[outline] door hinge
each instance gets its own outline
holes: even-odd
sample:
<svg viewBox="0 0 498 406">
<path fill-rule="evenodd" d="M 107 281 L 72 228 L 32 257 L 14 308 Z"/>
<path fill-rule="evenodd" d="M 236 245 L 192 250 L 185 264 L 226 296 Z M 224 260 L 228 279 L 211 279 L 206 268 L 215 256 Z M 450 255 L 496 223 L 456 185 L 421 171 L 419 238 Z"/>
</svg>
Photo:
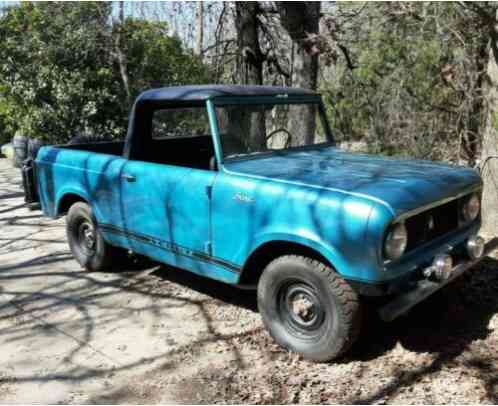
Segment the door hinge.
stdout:
<svg viewBox="0 0 498 406">
<path fill-rule="evenodd" d="M 213 186 L 210 185 L 206 186 L 206 193 L 209 199 L 211 199 L 212 195 L 212 187 Z"/>
</svg>

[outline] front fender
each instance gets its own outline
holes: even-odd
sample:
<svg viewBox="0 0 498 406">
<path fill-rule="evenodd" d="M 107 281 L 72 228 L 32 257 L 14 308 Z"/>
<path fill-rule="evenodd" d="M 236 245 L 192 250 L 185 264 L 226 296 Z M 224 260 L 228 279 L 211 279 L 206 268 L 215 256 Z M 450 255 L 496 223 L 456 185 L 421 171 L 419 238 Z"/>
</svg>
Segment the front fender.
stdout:
<svg viewBox="0 0 498 406">
<path fill-rule="evenodd" d="M 337 251 L 334 247 L 322 240 L 316 235 L 309 233 L 306 235 L 299 235 L 283 232 L 268 232 L 257 236 L 249 250 L 250 253 L 248 257 L 249 259 L 253 253 L 266 244 L 276 242 L 285 242 L 299 244 L 315 251 L 325 258 L 336 270 L 341 275 L 347 274 L 347 264 L 341 253 Z"/>
<path fill-rule="evenodd" d="M 355 195 L 322 188 L 314 188 L 273 181 L 254 179 L 247 177 L 221 175 L 217 178 L 213 193 L 213 244 L 215 256 L 243 266 L 253 253 L 264 244 L 271 242 L 285 241 L 302 245 L 315 251 L 328 260 L 333 267 L 345 278 L 362 281 L 376 281 L 380 279 L 377 255 L 378 242 L 368 236 L 368 222 L 378 203 Z"/>
</svg>

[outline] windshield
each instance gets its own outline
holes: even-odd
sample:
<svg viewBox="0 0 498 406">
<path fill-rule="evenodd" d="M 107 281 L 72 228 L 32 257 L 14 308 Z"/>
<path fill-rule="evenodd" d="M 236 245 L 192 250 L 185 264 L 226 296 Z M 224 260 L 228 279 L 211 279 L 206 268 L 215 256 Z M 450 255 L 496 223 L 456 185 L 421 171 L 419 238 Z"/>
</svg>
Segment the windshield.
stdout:
<svg viewBox="0 0 498 406">
<path fill-rule="evenodd" d="M 282 104 L 260 103 L 256 104 L 249 104 L 225 105 L 216 107 L 220 137 L 224 158 L 233 158 L 247 156 L 267 152 L 290 149 L 319 144 L 328 143 L 322 113 L 318 103 Z"/>
</svg>

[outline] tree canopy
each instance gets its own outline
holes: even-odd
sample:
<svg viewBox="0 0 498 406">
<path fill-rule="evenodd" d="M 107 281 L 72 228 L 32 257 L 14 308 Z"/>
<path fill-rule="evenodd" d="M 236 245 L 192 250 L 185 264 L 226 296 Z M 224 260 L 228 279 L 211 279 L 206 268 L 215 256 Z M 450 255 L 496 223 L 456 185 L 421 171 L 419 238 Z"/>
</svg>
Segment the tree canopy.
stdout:
<svg viewBox="0 0 498 406">
<path fill-rule="evenodd" d="M 155 22 L 129 17 L 122 20 L 113 20 L 111 3 L 84 2 L 80 3 L 21 3 L 8 9 L 0 19 L 0 91 L 2 95 L 0 103 L 0 126 L 4 127 L 4 133 L 11 135 L 16 131 L 52 142 L 62 142 L 77 134 L 104 134 L 108 136 L 119 136 L 125 130 L 130 101 L 123 86 L 117 53 L 122 52 L 126 57 L 126 73 L 130 80 L 129 89 L 132 100 L 141 90 L 154 86 L 190 83 L 202 83 L 209 79 L 209 70 L 178 38 L 167 34 L 167 25 L 163 22 Z M 119 34 L 121 40 L 118 45 L 115 40 Z"/>
</svg>

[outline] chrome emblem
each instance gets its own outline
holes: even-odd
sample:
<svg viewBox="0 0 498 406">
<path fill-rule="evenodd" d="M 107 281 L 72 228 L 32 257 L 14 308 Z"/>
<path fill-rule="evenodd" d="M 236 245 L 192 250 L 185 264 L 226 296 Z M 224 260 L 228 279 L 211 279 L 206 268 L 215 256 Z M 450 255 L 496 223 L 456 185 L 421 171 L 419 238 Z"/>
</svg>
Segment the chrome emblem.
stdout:
<svg viewBox="0 0 498 406">
<path fill-rule="evenodd" d="M 250 203 L 254 202 L 254 198 L 253 198 L 242 193 L 239 192 L 235 194 L 233 198 L 234 200 L 239 201 L 245 203 Z"/>
</svg>

